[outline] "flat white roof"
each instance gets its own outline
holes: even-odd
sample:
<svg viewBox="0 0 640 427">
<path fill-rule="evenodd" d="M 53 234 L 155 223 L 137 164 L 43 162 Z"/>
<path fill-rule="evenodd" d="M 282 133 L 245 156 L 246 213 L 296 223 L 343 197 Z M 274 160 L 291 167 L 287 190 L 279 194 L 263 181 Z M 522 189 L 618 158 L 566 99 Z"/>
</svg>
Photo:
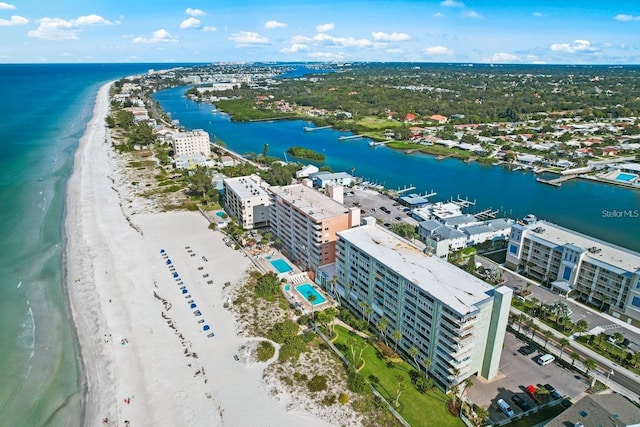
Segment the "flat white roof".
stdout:
<svg viewBox="0 0 640 427">
<path fill-rule="evenodd" d="M 349 208 L 312 188 L 301 184 L 294 184 L 287 186 L 275 186 L 269 187 L 269 191 L 275 195 L 285 200 L 317 221 L 349 213 Z"/>
<path fill-rule="evenodd" d="M 263 196 L 268 197 L 267 193 L 259 184 L 257 177 L 246 176 L 244 177 L 230 178 L 224 179 L 224 183 L 235 193 L 242 199 L 246 198 Z"/>
<path fill-rule="evenodd" d="M 476 310 L 475 305 L 490 298 L 489 291 L 493 290 L 492 286 L 447 262 L 435 256 L 428 256 L 419 248 L 382 227 L 375 225 L 368 225 L 336 233 L 342 238 L 380 262 L 461 315 L 466 315 Z"/>
<path fill-rule="evenodd" d="M 542 220 L 531 224 L 527 227 L 530 231 L 529 236 L 536 236 L 548 242 L 561 246 L 571 244 L 581 248 L 587 250 L 586 257 L 594 260 L 599 261 L 626 271 L 633 272 L 640 270 L 640 253 L 635 252 L 592 237 L 587 236 L 572 230 Z M 594 252 L 587 251 L 591 248 L 595 248 L 600 251 Z"/>
</svg>

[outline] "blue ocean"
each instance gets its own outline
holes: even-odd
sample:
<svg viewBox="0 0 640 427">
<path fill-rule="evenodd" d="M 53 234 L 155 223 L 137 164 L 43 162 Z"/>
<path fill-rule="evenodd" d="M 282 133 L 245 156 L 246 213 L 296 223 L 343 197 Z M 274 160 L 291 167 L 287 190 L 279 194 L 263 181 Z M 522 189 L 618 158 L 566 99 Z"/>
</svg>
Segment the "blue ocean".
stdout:
<svg viewBox="0 0 640 427">
<path fill-rule="evenodd" d="M 79 368 L 73 331 L 63 285 L 63 235 L 62 228 L 65 206 L 65 187 L 72 168 L 74 151 L 92 113 L 96 93 L 101 84 L 124 76 L 173 66 L 165 64 L 96 64 L 14 65 L 0 65 L 0 208 L 1 212 L 0 231 L 0 278 L 0 366 L 2 370 L 0 385 L 0 426 L 79 426 L 81 418 Z"/>
</svg>

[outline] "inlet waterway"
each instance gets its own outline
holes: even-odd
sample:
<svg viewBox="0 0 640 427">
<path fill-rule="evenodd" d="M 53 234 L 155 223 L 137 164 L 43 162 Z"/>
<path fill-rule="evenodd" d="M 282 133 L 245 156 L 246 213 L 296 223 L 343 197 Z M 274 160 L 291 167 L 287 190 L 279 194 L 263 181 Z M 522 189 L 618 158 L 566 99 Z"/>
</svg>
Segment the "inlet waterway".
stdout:
<svg viewBox="0 0 640 427">
<path fill-rule="evenodd" d="M 580 232 L 640 252 L 640 191 L 583 180 L 564 182 L 560 188 L 538 183 L 532 173 L 524 171 L 512 172 L 502 167 L 463 162 L 455 159 L 438 160 L 433 156 L 418 153 L 408 154 L 382 146 L 370 148 L 366 139 L 337 140 L 341 136 L 350 134 L 330 129 L 307 132 L 302 128 L 311 124 L 304 120 L 261 122 L 232 122 L 229 116 L 219 112 L 210 104 L 195 102 L 184 97 L 185 86 L 156 92 L 154 96 L 163 109 L 187 129 L 203 129 L 226 144 L 229 149 L 239 153 L 262 153 L 264 144 L 268 144 L 268 155 L 286 159 L 286 150 L 292 146 L 301 146 L 326 154 L 326 164 L 336 171 L 346 171 L 394 190 L 412 185 L 416 187 L 415 193 L 437 192 L 433 200 L 442 201 L 460 197 L 477 203 L 468 210 L 472 213 L 490 208 L 512 218 L 521 218 L 531 213 L 540 218 Z"/>
</svg>

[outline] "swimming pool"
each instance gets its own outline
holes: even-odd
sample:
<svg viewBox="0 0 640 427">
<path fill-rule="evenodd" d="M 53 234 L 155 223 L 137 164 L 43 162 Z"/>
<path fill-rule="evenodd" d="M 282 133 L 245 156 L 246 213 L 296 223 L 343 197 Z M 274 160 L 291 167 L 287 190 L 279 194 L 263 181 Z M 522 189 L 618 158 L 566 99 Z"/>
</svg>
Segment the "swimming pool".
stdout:
<svg viewBox="0 0 640 427">
<path fill-rule="evenodd" d="M 217 213 L 216 211 L 216 216 L 219 216 L 217 217 L 222 218 L 226 216 L 226 213 L 223 211 L 218 211 Z"/>
<path fill-rule="evenodd" d="M 277 259 L 269 261 L 273 267 L 280 273 L 286 273 L 292 271 L 293 269 L 287 262 L 280 258 Z"/>
<path fill-rule="evenodd" d="M 306 283 L 296 287 L 297 292 L 308 302 L 313 306 L 317 306 L 327 301 L 310 283 Z M 312 304 L 310 300 L 312 295 L 314 300 Z"/>
<path fill-rule="evenodd" d="M 284 290 L 286 291 L 290 291 L 291 288 L 289 284 L 287 284 L 284 286 Z"/>
<path fill-rule="evenodd" d="M 616 177 L 615 179 L 619 181 L 623 181 L 628 182 L 636 178 L 636 175 L 625 173 L 619 173 Z"/>
</svg>

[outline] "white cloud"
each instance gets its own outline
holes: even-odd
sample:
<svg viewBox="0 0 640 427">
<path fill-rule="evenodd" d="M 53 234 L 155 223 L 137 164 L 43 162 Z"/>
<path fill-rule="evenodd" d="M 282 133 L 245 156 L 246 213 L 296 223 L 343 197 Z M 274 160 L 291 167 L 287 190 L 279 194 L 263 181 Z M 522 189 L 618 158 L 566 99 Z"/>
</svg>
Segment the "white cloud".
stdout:
<svg viewBox="0 0 640 427">
<path fill-rule="evenodd" d="M 535 17 L 544 17 L 545 15 L 539 12 L 534 12 L 533 15 Z"/>
<path fill-rule="evenodd" d="M 344 58 L 346 56 L 342 53 L 324 52 L 313 52 L 306 55 L 310 58 L 328 60 L 339 60 Z"/>
<path fill-rule="evenodd" d="M 4 26 L 8 26 L 23 25 L 28 24 L 29 20 L 26 18 L 19 16 L 15 15 L 8 19 L 0 19 L 0 27 Z"/>
<path fill-rule="evenodd" d="M 391 33 L 377 32 L 372 32 L 372 36 L 374 40 L 383 41 L 393 41 L 393 42 L 410 40 L 411 36 L 405 33 L 399 33 L 395 32 Z"/>
<path fill-rule="evenodd" d="M 640 21 L 640 16 L 634 16 L 626 14 L 619 14 L 615 16 L 614 19 L 620 21 Z"/>
<path fill-rule="evenodd" d="M 295 53 L 300 51 L 304 51 L 308 49 L 308 46 L 304 44 L 293 44 L 289 47 L 287 47 L 280 50 L 281 53 Z"/>
<path fill-rule="evenodd" d="M 186 14 L 193 17 L 198 16 L 202 16 L 206 15 L 206 13 L 199 9 L 187 8 L 185 11 Z"/>
<path fill-rule="evenodd" d="M 287 24 L 285 23 L 279 22 L 276 20 L 269 20 L 271 21 L 267 21 L 264 26 L 265 29 L 272 29 L 283 28 L 287 26 Z"/>
<path fill-rule="evenodd" d="M 474 11 L 465 11 L 461 14 L 465 17 L 477 19 L 479 19 L 484 18 L 480 14 Z"/>
<path fill-rule="evenodd" d="M 399 48 L 392 48 L 388 49 L 384 52 L 391 54 L 398 54 L 403 53 L 403 50 Z"/>
<path fill-rule="evenodd" d="M 323 33 L 334 29 L 335 27 L 336 26 L 332 23 L 325 23 L 327 24 L 323 24 L 316 26 L 316 31 L 320 33 Z"/>
<path fill-rule="evenodd" d="M 584 40 L 575 40 L 571 43 L 555 43 L 550 46 L 550 49 L 553 51 L 566 53 L 587 52 L 594 52 L 595 50 L 591 45 L 590 41 Z"/>
<path fill-rule="evenodd" d="M 490 58 L 489 62 L 507 63 L 511 63 L 519 61 L 521 59 L 516 55 L 508 53 L 500 52 L 495 54 Z"/>
<path fill-rule="evenodd" d="M 218 30 L 217 27 L 211 26 L 204 26 L 202 29 L 202 31 L 207 32 L 216 32 Z"/>
<path fill-rule="evenodd" d="M 197 19 L 193 17 L 189 17 L 181 22 L 180 27 L 179 25 L 180 29 L 195 29 L 200 28 L 201 24 L 200 20 Z"/>
<path fill-rule="evenodd" d="M 312 41 L 313 39 L 310 38 L 305 36 L 300 35 L 296 35 L 292 37 L 289 42 L 292 44 L 302 44 L 307 43 Z"/>
<path fill-rule="evenodd" d="M 144 37 L 140 36 L 133 39 L 132 43 L 150 44 L 165 43 L 173 43 L 178 41 L 168 32 L 164 29 L 160 29 L 153 32 L 151 37 L 149 38 Z"/>
<path fill-rule="evenodd" d="M 424 49 L 423 52 L 428 55 L 446 55 L 450 56 L 454 54 L 454 51 L 444 46 L 438 45 L 439 46 L 435 46 L 429 47 Z"/>
<path fill-rule="evenodd" d="M 235 42 L 238 46 L 242 47 L 269 44 L 269 39 L 265 37 L 259 35 L 258 33 L 245 31 L 239 31 L 241 32 L 232 34 L 227 38 L 231 41 Z"/>
<path fill-rule="evenodd" d="M 89 15 L 80 17 L 75 20 L 75 24 L 79 26 L 86 25 L 109 25 L 113 24 L 112 22 L 107 20 L 100 16 L 93 14 Z"/>
<path fill-rule="evenodd" d="M 370 40 L 366 39 L 357 39 L 350 37 L 349 38 L 337 37 L 332 36 L 325 33 L 320 33 L 313 37 L 313 40 L 336 46 L 349 47 L 369 47 L 373 44 Z"/>
<path fill-rule="evenodd" d="M 445 14 L 438 12 L 436 14 L 435 12 L 432 16 L 436 18 L 444 17 L 445 15 Z"/>
<path fill-rule="evenodd" d="M 440 6 L 447 7 L 465 7 L 464 3 L 454 0 L 445 0 L 440 3 Z"/>
<path fill-rule="evenodd" d="M 38 21 L 39 25 L 37 29 L 29 31 L 27 35 L 30 37 L 51 40 L 69 40 L 78 39 L 81 26 L 98 25 L 110 25 L 114 23 L 98 15 L 92 14 L 91 15 L 81 16 L 76 19 L 70 20 L 66 20 L 59 18 L 51 18 L 45 17 Z"/>
<path fill-rule="evenodd" d="M 0 9 L 9 10 L 17 9 L 15 5 L 4 2 L 0 2 Z"/>
</svg>

